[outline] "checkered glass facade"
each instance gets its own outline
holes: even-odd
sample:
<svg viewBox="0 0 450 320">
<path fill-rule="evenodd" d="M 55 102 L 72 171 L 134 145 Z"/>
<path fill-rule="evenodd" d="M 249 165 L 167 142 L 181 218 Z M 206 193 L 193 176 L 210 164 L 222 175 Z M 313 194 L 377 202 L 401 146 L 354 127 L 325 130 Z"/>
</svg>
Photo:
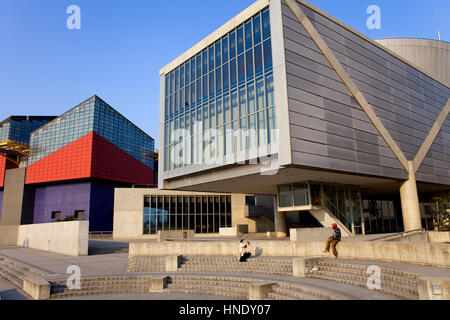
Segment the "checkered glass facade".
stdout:
<svg viewBox="0 0 450 320">
<path fill-rule="evenodd" d="M 92 132 L 96 133 L 145 165 L 149 168 L 153 170 L 153 160 L 151 156 L 154 150 L 154 140 L 120 114 L 98 97 L 95 96 L 83 103 L 36 131 L 31 135 L 30 148 L 30 155 L 28 161 L 29 166 L 35 163 L 77 140 Z"/>
</svg>

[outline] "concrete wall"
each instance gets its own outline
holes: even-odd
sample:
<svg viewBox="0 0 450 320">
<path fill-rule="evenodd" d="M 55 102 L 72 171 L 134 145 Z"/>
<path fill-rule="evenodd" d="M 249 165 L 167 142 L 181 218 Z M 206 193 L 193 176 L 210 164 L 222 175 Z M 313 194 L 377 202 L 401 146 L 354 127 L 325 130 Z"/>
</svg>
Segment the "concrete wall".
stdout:
<svg viewBox="0 0 450 320">
<path fill-rule="evenodd" d="M 72 221 L 70 222 L 63 222 L 43 224 L 27 225 L 20 226 L 18 232 L 17 245 L 40 250 L 47 251 L 74 256 L 84 256 L 88 254 L 89 221 Z"/>
<path fill-rule="evenodd" d="M 302 228 L 298 229 L 290 229 L 290 237 L 291 241 L 298 241 L 302 242 L 315 241 L 326 241 L 328 237 L 332 236 L 333 232 L 333 228 Z"/>
<path fill-rule="evenodd" d="M 446 242 L 450 243 L 450 232 L 442 232 L 428 231 L 427 233 L 428 237 L 428 241 L 432 243 L 442 243 Z"/>
<path fill-rule="evenodd" d="M 3 225 L 20 225 L 21 223 L 23 204 L 24 198 L 25 182 L 26 168 L 9 169 L 5 173 L 4 188 L 2 206 L 2 214 L 0 224 Z"/>
<path fill-rule="evenodd" d="M 17 244 L 17 240 L 18 236 L 19 226 L 0 226 L 0 247 L 12 246 L 16 246 Z"/>
<path fill-rule="evenodd" d="M 403 179 L 407 177 L 399 162 L 388 147 L 357 102 L 352 97 L 345 86 L 288 7 L 283 2 L 282 7 L 290 126 L 293 163 L 312 167 Z M 409 160 L 413 159 L 432 126 L 449 98 L 450 89 L 429 77 L 362 36 L 339 23 L 333 18 L 327 16 L 305 5 L 299 4 L 312 23 L 363 94 L 393 138 Z M 450 116 L 445 122 L 441 131 L 417 174 L 417 180 L 434 183 L 450 184 Z"/>
<path fill-rule="evenodd" d="M 450 268 L 450 246 L 438 244 L 416 244 L 385 242 L 340 242 L 337 247 L 340 258 L 347 259 L 377 260 L 384 261 L 400 262 L 445 267 Z M 189 241 L 169 242 L 131 242 L 129 246 L 129 257 L 139 256 L 184 255 L 198 255 L 202 256 L 209 255 L 234 256 L 237 254 L 239 246 L 239 240 L 231 242 L 210 241 L 206 242 Z M 325 256 L 323 253 L 325 242 L 302 242 L 280 241 L 251 241 L 250 251 L 254 255 L 256 248 L 261 249 L 263 256 L 313 257 L 316 256 Z"/>
</svg>

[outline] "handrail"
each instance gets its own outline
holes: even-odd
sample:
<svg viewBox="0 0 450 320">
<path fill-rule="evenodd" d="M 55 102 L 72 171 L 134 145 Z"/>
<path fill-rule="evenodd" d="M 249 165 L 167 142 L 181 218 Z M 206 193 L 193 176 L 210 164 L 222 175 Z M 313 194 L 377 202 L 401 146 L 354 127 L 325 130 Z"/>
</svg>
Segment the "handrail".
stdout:
<svg viewBox="0 0 450 320">
<path fill-rule="evenodd" d="M 344 214 L 342 214 L 338 208 L 328 199 L 327 198 L 328 203 L 334 208 L 337 214 L 337 218 L 348 228 L 350 229 L 351 227 L 351 223 Z M 334 210 L 331 210 L 334 215 L 336 213 L 332 211 Z M 342 217 L 343 219 L 340 218 Z M 344 220 L 346 221 L 343 221 Z"/>
<path fill-rule="evenodd" d="M 421 229 L 416 229 L 403 232 L 386 235 L 378 238 L 366 240 L 367 241 L 375 241 L 392 237 L 398 236 L 402 236 L 415 232 L 419 232 L 419 231 L 423 232 L 427 231 L 423 228 Z"/>
</svg>

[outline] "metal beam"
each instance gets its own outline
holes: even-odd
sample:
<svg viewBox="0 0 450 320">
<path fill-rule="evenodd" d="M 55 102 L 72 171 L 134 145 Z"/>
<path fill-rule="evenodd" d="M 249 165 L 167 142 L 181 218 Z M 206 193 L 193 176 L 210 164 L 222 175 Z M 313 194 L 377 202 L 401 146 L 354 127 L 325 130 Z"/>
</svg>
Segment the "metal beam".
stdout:
<svg viewBox="0 0 450 320">
<path fill-rule="evenodd" d="M 421 165 L 424 159 L 428 153 L 431 147 L 443 125 L 450 111 L 450 100 L 449 98 L 442 111 L 438 117 L 432 128 L 430 130 L 427 136 L 416 155 L 413 161 L 414 170 L 417 172 Z"/>
</svg>

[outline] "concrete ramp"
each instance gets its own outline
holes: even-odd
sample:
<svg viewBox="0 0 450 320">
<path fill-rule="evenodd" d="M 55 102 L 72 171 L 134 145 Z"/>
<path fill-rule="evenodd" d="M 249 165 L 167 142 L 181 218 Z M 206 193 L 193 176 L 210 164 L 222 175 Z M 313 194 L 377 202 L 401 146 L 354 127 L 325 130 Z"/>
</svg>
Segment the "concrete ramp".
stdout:
<svg viewBox="0 0 450 320">
<path fill-rule="evenodd" d="M 313 207 L 313 209 L 309 210 L 310 214 L 320 223 L 325 227 L 330 227 L 333 223 L 337 224 L 341 231 L 342 237 L 352 237 L 353 235 L 351 231 L 335 216 L 331 213 L 328 209 L 320 207 Z"/>
</svg>

